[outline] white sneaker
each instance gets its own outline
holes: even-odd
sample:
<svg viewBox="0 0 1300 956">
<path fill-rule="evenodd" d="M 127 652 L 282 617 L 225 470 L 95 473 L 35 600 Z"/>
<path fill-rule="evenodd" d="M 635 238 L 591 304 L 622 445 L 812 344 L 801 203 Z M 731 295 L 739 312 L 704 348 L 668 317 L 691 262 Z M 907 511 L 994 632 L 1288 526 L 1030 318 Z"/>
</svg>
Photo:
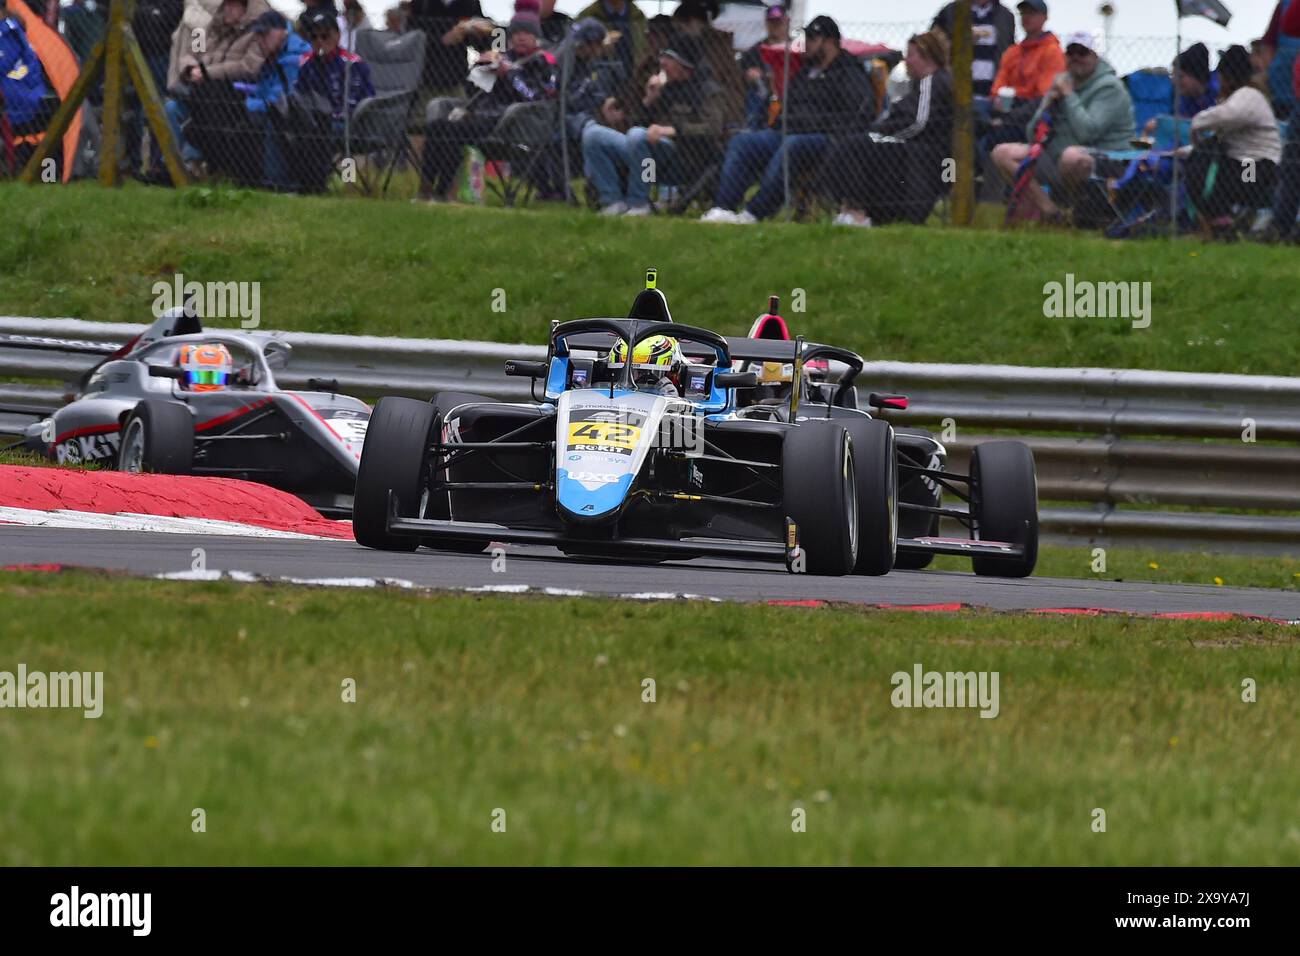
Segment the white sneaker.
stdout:
<svg viewBox="0 0 1300 956">
<path fill-rule="evenodd" d="M 607 217 L 621 216 L 628 212 L 628 206 L 624 201 L 619 201 L 604 207 L 600 210 L 599 215 Z"/>
<path fill-rule="evenodd" d="M 707 223 L 735 223 L 737 214 L 730 210 L 720 207 L 714 207 L 709 210 L 701 217 L 700 221 Z"/>
<path fill-rule="evenodd" d="M 649 205 L 629 207 L 623 214 L 626 217 L 647 217 L 652 213 Z"/>
<path fill-rule="evenodd" d="M 860 220 L 849 212 L 839 214 L 833 221 L 833 224 L 837 226 L 864 228 L 873 228 L 872 220 L 868 217 Z"/>
<path fill-rule="evenodd" d="M 736 224 L 747 225 L 755 224 L 759 222 L 758 218 L 746 209 L 735 215 L 732 221 Z"/>
</svg>

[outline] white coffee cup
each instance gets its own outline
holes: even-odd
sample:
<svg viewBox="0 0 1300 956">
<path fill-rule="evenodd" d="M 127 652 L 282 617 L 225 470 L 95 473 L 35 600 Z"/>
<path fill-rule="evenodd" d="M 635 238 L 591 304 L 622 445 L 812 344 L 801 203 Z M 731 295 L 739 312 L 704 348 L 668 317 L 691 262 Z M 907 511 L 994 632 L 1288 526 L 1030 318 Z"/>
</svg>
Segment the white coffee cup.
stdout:
<svg viewBox="0 0 1300 956">
<path fill-rule="evenodd" d="M 1016 96 L 1016 88 L 1004 86 L 997 91 L 997 109 L 1001 112 L 1005 113 L 1010 111 L 1013 107 Z"/>
</svg>

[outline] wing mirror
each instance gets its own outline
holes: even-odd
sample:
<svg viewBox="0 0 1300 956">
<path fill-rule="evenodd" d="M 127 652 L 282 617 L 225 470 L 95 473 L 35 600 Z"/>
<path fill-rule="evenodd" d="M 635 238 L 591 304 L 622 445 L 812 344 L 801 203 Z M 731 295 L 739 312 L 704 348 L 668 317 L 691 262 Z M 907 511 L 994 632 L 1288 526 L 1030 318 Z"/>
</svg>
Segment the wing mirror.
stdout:
<svg viewBox="0 0 1300 956">
<path fill-rule="evenodd" d="M 549 363 L 545 362 L 528 361 L 506 360 L 504 368 L 506 375 L 512 377 L 525 377 L 535 379 L 545 377 L 549 369 Z"/>
<path fill-rule="evenodd" d="M 905 410 L 909 408 L 909 401 L 906 396 L 871 393 L 868 399 L 869 406 L 879 409 L 900 410 Z"/>
<path fill-rule="evenodd" d="M 758 373 L 750 371 L 748 372 L 728 372 L 716 374 L 714 380 L 717 386 L 724 389 L 739 388 L 753 388 L 759 386 L 759 378 Z"/>
<path fill-rule="evenodd" d="M 153 377 L 168 378 L 179 381 L 184 378 L 184 370 L 178 367 L 172 366 L 152 365 L 148 367 L 149 376 Z"/>
</svg>

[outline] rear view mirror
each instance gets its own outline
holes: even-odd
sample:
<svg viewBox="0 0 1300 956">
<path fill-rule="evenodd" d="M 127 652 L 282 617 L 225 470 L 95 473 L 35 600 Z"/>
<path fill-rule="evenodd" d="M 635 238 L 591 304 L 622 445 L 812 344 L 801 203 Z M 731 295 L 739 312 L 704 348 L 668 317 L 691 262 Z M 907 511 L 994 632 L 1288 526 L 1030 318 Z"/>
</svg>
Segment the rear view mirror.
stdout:
<svg viewBox="0 0 1300 956">
<path fill-rule="evenodd" d="M 181 380 L 184 376 L 184 370 L 178 367 L 172 366 L 152 365 L 148 367 L 149 375 L 153 377 L 170 378 L 176 380 Z"/>
<path fill-rule="evenodd" d="M 759 386 L 759 377 L 757 372 L 727 372 L 715 375 L 715 384 L 719 387 L 726 389 L 737 388 L 753 388 Z"/>
<path fill-rule="evenodd" d="M 506 375 L 512 377 L 526 377 L 535 379 L 546 376 L 549 368 L 548 362 L 507 360 L 504 367 Z"/>
<path fill-rule="evenodd" d="M 879 409 L 900 410 L 906 410 L 909 406 L 909 401 L 906 396 L 896 395 L 884 395 L 876 393 L 870 393 L 868 400 L 868 404 L 872 407 Z"/>
</svg>

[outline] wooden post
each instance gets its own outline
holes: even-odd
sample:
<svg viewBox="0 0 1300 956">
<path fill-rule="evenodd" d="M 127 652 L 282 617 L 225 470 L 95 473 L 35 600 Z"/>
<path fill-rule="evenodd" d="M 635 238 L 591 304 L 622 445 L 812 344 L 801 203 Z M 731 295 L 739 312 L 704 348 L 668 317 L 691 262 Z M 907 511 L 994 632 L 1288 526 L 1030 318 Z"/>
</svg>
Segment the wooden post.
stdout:
<svg viewBox="0 0 1300 956">
<path fill-rule="evenodd" d="M 110 7 L 109 21 L 105 38 L 106 50 L 105 75 L 103 91 L 102 138 L 99 172 L 99 182 L 106 187 L 118 185 L 119 145 L 121 137 L 121 120 L 123 96 L 124 63 L 123 48 L 124 27 L 134 8 L 133 0 L 117 0 Z"/>
<path fill-rule="evenodd" d="M 953 205 L 953 225 L 968 226 L 974 222 L 975 191 L 975 158 L 972 67 L 973 59 L 973 40 L 970 4 L 958 1 L 954 6 L 952 46 L 952 72 L 954 87 L 954 113 L 953 146 L 956 174 Z"/>
</svg>

